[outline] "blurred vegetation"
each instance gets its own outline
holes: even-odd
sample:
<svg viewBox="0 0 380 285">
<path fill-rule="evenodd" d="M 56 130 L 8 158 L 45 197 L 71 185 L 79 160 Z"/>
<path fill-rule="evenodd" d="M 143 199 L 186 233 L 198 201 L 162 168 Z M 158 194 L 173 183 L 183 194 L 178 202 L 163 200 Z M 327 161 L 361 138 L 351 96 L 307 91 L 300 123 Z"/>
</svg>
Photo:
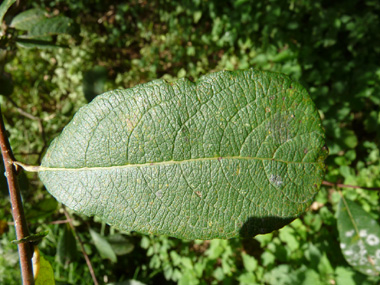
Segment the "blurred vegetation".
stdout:
<svg viewBox="0 0 380 285">
<path fill-rule="evenodd" d="M 14 4 L 5 16 L 4 21 L 9 26 L 14 16 L 34 7 L 50 17 L 67 17 L 76 28 L 57 35 L 48 35 L 53 45 L 37 48 L 22 42 L 9 42 L 23 31 L 9 27 L 10 38 L 0 38 L 0 93 L 0 100 L 11 144 L 17 159 L 28 164 L 38 164 L 49 142 L 62 130 L 78 109 L 103 91 L 129 87 L 158 78 L 172 80 L 185 76 L 195 80 L 205 73 L 225 69 L 243 69 L 251 67 L 285 73 L 300 81 L 309 91 L 322 117 L 328 140 L 327 144 L 330 151 L 326 181 L 380 188 L 379 141 L 380 137 L 380 2 L 375 0 L 319 1 L 297 0 L 240 0 L 234 1 L 212 0 L 156 1 L 134 0 L 123 3 L 116 1 L 86 0 L 77 1 L 69 0 L 30 0 Z M 102 283 L 115 283 L 133 279 L 148 284 L 164 283 L 195 284 L 254 284 L 374 284 L 380 282 L 379 277 L 366 276 L 352 268 L 344 259 L 339 246 L 336 215 L 340 194 L 334 189 L 323 186 L 311 209 L 298 220 L 278 231 L 246 240 L 183 241 L 172 238 L 121 234 L 106 225 L 72 213 L 77 231 L 93 264 L 97 278 Z M 21 178 L 22 192 L 31 232 L 50 231 L 39 245 L 42 255 L 52 264 L 57 284 L 90 284 L 92 280 L 71 228 L 56 222 L 65 219 L 62 209 L 43 187 L 36 175 L 30 174 Z M 0 206 L 0 284 L 20 284 L 20 276 L 16 246 L 9 242 L 15 239 L 14 229 L 6 224 L 12 220 L 4 183 L 1 179 Z M 379 192 L 356 189 L 346 189 L 342 192 L 346 198 L 355 201 L 379 223 Z M 24 35 L 27 39 L 38 34 L 40 40 L 46 40 L 46 26 Z"/>
</svg>

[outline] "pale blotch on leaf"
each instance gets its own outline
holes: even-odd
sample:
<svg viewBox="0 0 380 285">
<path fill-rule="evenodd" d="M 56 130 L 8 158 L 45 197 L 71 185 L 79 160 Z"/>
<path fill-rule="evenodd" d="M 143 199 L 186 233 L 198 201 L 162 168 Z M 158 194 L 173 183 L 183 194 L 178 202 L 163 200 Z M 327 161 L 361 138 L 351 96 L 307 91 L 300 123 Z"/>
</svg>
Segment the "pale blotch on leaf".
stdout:
<svg viewBox="0 0 380 285">
<path fill-rule="evenodd" d="M 354 233 L 354 230 L 349 230 L 351 231 L 348 231 L 345 233 L 346 237 L 352 237 Z"/>
<path fill-rule="evenodd" d="M 368 235 L 368 236 L 366 240 L 369 245 L 372 246 L 378 245 L 380 240 L 379 239 L 378 237 L 372 234 Z"/>
<path fill-rule="evenodd" d="M 278 187 L 281 187 L 283 183 L 282 177 L 278 175 L 271 174 L 269 178 L 270 182 L 274 184 Z"/>
<path fill-rule="evenodd" d="M 367 274 L 373 274 L 373 270 L 369 269 L 366 270 Z"/>
<path fill-rule="evenodd" d="M 361 257 L 359 263 L 359 265 L 363 265 L 367 264 L 368 260 L 366 257 Z"/>
<path fill-rule="evenodd" d="M 353 254 L 353 251 L 351 250 L 347 250 L 343 253 L 348 256 L 349 256 Z"/>
<path fill-rule="evenodd" d="M 158 198 L 161 198 L 163 194 L 164 193 L 160 190 L 155 193 Z"/>
<path fill-rule="evenodd" d="M 359 236 L 361 237 L 365 237 L 369 234 L 367 234 L 367 230 L 363 229 L 361 231 L 360 229 Z"/>
</svg>

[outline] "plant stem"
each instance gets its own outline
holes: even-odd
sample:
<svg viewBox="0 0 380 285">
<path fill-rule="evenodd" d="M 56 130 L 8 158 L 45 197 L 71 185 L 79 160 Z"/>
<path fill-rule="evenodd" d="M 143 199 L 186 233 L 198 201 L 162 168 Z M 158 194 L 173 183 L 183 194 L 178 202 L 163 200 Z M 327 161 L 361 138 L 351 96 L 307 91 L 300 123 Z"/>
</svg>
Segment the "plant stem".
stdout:
<svg viewBox="0 0 380 285">
<path fill-rule="evenodd" d="M 324 181 L 323 180 L 322 185 L 328 186 L 332 186 L 340 188 L 345 188 L 362 189 L 372 191 L 380 191 L 380 187 L 367 187 L 352 185 L 347 185 L 338 183 L 334 183 L 326 181 Z"/>
<path fill-rule="evenodd" d="M 92 278 L 95 285 L 97 285 L 99 284 L 96 278 L 96 276 L 90 260 L 86 252 L 85 251 L 83 243 L 80 237 L 77 233 L 72 221 L 72 219 L 70 215 L 66 209 L 64 205 L 62 207 L 67 220 L 74 233 L 75 237 L 79 243 L 81 248 L 82 253 L 84 257 L 90 272 Z"/>
<path fill-rule="evenodd" d="M 17 182 L 15 165 L 13 165 L 14 159 L 7 136 L 2 116 L 1 109 L 0 110 L 0 145 L 5 168 L 12 209 L 12 213 L 15 224 L 16 234 L 18 240 L 27 237 L 29 234 L 25 217 L 21 197 L 20 190 Z M 31 260 L 32 256 L 31 243 L 18 243 L 18 249 L 20 261 L 22 280 L 24 285 L 34 284 L 33 269 Z"/>
</svg>

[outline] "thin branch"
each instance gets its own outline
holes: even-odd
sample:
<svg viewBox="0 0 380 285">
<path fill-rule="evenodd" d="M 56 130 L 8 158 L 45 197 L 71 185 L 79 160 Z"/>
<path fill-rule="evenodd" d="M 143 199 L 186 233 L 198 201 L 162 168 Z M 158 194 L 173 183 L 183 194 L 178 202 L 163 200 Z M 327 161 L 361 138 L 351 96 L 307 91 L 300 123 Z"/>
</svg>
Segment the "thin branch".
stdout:
<svg viewBox="0 0 380 285">
<path fill-rule="evenodd" d="M 65 220 L 60 220 L 49 222 L 49 224 L 64 224 L 69 223 L 72 221 L 67 219 Z"/>
<path fill-rule="evenodd" d="M 330 186 L 341 188 L 349 188 L 358 189 L 362 189 L 370 191 L 380 191 L 380 187 L 367 187 L 351 185 L 347 185 L 338 183 L 334 183 L 326 181 L 323 181 L 321 185 Z"/>
<path fill-rule="evenodd" d="M 48 223 L 43 223 L 46 224 L 64 224 L 69 223 L 69 220 L 65 219 L 67 220 L 60 220 L 52 221 Z M 12 225 L 12 226 L 16 223 L 12 222 L 7 222 L 7 225 Z M 41 223 L 37 222 L 33 223 L 32 221 L 31 223 L 28 224 L 32 224 L 41 225 Z"/>
<path fill-rule="evenodd" d="M 75 237 L 79 243 L 81 248 L 81 250 L 85 259 L 90 272 L 92 278 L 95 285 L 97 285 L 99 284 L 97 280 L 90 260 L 86 252 L 85 251 L 83 243 L 80 237 L 77 233 L 75 228 L 72 222 L 72 219 L 70 215 L 67 211 L 65 207 L 66 206 L 62 206 L 63 210 L 67 220 L 68 220 L 69 224 L 72 229 L 75 236 Z"/>
<path fill-rule="evenodd" d="M 21 198 L 20 190 L 18 186 L 16 175 L 16 170 L 13 164 L 14 158 L 10 147 L 2 117 L 1 108 L 0 110 L 0 145 L 5 168 L 12 209 L 12 213 L 15 224 L 16 234 L 18 240 L 25 238 L 29 235 Z M 18 248 L 23 284 L 26 285 L 34 284 L 34 279 L 31 258 L 32 260 L 32 248 L 30 243 L 19 243 Z"/>
<path fill-rule="evenodd" d="M 15 107 L 15 108 L 19 113 L 21 115 L 32 120 L 39 121 L 40 121 L 40 118 L 37 117 L 31 114 L 26 112 L 21 108 L 17 105 L 17 104 L 12 98 L 8 97 L 5 98 Z"/>
</svg>

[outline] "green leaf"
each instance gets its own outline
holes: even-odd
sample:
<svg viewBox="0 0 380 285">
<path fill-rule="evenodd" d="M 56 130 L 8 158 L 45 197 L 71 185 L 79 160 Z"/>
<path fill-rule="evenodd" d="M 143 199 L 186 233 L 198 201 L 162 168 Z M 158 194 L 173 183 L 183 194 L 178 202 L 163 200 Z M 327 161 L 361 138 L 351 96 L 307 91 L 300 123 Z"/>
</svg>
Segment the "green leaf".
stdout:
<svg viewBox="0 0 380 285">
<path fill-rule="evenodd" d="M 246 273 L 240 274 L 238 278 L 239 284 L 243 285 L 252 284 L 257 284 L 257 280 L 255 276 L 252 272 L 248 272 Z"/>
<path fill-rule="evenodd" d="M 305 89 L 285 75 L 275 73 L 250 70 L 242 71 L 223 71 L 203 76 L 196 84 L 184 79 L 171 83 L 159 79 L 130 89 L 112 91 L 96 97 L 91 103 L 80 110 L 58 138 L 53 141 L 46 154 L 39 170 L 40 177 L 47 188 L 56 199 L 79 212 L 90 216 L 95 215 L 121 230 L 166 235 L 187 239 L 228 238 L 268 233 L 289 223 L 306 210 L 319 189 L 325 170 L 323 161 L 327 155 L 323 130 L 318 112 Z"/>
<path fill-rule="evenodd" d="M 285 227 L 279 231 L 279 238 L 288 246 L 286 246 L 290 251 L 294 251 L 298 249 L 300 245 L 299 246 L 299 241 L 297 240 L 295 230 L 289 226 L 287 227 Z"/>
<path fill-rule="evenodd" d="M 10 96 L 13 92 L 14 87 L 13 84 L 11 75 L 5 72 L 1 72 L 0 75 L 0 95 L 6 96 Z"/>
<path fill-rule="evenodd" d="M 49 261 L 48 261 L 42 256 L 40 256 L 39 265 L 40 266 L 39 271 L 37 277 L 35 281 L 35 285 L 47 285 L 45 284 L 53 285 L 55 284 L 54 273 L 53 269 Z"/>
<path fill-rule="evenodd" d="M 289 265 L 281 264 L 265 274 L 263 279 L 265 280 L 265 284 L 293 284 L 291 283 L 300 284 L 313 284 L 311 283 L 304 283 L 300 282 L 298 283 L 294 282 L 295 276 L 295 275 L 290 272 Z"/>
<path fill-rule="evenodd" d="M 202 16 L 202 11 L 195 11 L 193 15 L 194 23 L 198 23 Z"/>
<path fill-rule="evenodd" d="M 2 24 L 4 16 L 9 9 L 13 4 L 14 2 L 15 4 L 16 0 L 5 0 L 1 3 L 0 8 L 0 25 Z"/>
<path fill-rule="evenodd" d="M 336 276 L 335 280 L 337 285 L 356 285 L 357 283 L 354 279 L 354 272 L 347 268 L 343 267 L 337 267 L 335 271 Z"/>
<path fill-rule="evenodd" d="M 73 34 L 76 32 L 76 28 L 72 19 L 62 16 L 58 16 L 53 18 L 48 18 L 44 20 L 38 22 L 33 26 L 28 35 L 31 36 L 49 36 L 63 34 Z"/>
<path fill-rule="evenodd" d="M 27 10 L 17 15 L 13 18 L 11 23 L 10 26 L 17 29 L 21 30 L 30 31 L 33 27 L 35 25 L 40 21 L 46 18 L 45 13 L 43 10 L 36 8 L 34 9 Z"/>
<path fill-rule="evenodd" d="M 65 48 L 68 46 L 63 45 L 59 45 L 54 42 L 50 36 L 47 36 L 35 38 L 28 38 L 24 36 L 19 36 L 21 37 L 16 38 L 16 42 L 20 47 L 25 48 L 38 48 L 42 49 L 59 48 Z"/>
<path fill-rule="evenodd" d="M 342 197 L 339 203 L 337 222 L 339 233 L 341 250 L 347 262 L 357 270 L 366 275 L 379 275 L 380 271 L 380 227 L 373 218 L 358 205 L 355 203 Z"/>
<path fill-rule="evenodd" d="M 249 255 L 244 252 L 242 254 L 242 258 L 244 266 L 244 268 L 248 271 L 252 271 L 256 270 L 256 269 L 258 265 L 258 261 L 253 257 Z"/>
<path fill-rule="evenodd" d="M 49 234 L 49 231 L 44 231 L 34 234 L 32 234 L 24 238 L 18 240 L 14 240 L 10 242 L 17 244 L 33 242 L 37 242 L 44 238 L 45 237 Z"/>
<path fill-rule="evenodd" d="M 67 260 L 68 261 L 73 261 L 77 258 L 78 254 L 76 243 L 76 239 L 75 238 L 72 230 L 68 224 L 66 224 L 62 233 L 60 236 L 57 247 L 57 255 L 58 259 L 61 264 L 65 264 Z"/>
<path fill-rule="evenodd" d="M 28 221 L 35 220 L 49 216 L 55 212 L 57 210 L 58 204 L 54 198 L 50 197 L 49 198 L 43 199 L 33 205 L 33 208 L 29 209 L 26 213 L 26 217 Z"/>
<path fill-rule="evenodd" d="M 116 254 L 117 255 L 123 255 L 128 254 L 132 252 L 134 248 L 134 244 L 124 236 L 121 234 L 113 234 L 115 235 L 108 236 L 107 239 L 113 250 Z"/>
<path fill-rule="evenodd" d="M 116 262 L 117 261 L 117 257 L 113 249 L 106 239 L 96 232 L 94 230 L 90 229 L 90 233 L 95 245 L 95 246 L 102 257 L 105 258 L 110 259 L 112 262 Z"/>
<path fill-rule="evenodd" d="M 304 274 L 304 279 L 302 284 L 308 284 L 319 285 L 319 284 L 323 285 L 323 284 L 320 279 L 320 276 L 315 270 L 311 269 L 307 269 Z"/>
<path fill-rule="evenodd" d="M 358 142 L 357 136 L 356 136 L 355 132 L 351 130 L 343 129 L 341 132 L 341 136 L 338 141 L 342 144 L 343 147 L 348 148 L 354 148 L 357 146 Z"/>
</svg>

